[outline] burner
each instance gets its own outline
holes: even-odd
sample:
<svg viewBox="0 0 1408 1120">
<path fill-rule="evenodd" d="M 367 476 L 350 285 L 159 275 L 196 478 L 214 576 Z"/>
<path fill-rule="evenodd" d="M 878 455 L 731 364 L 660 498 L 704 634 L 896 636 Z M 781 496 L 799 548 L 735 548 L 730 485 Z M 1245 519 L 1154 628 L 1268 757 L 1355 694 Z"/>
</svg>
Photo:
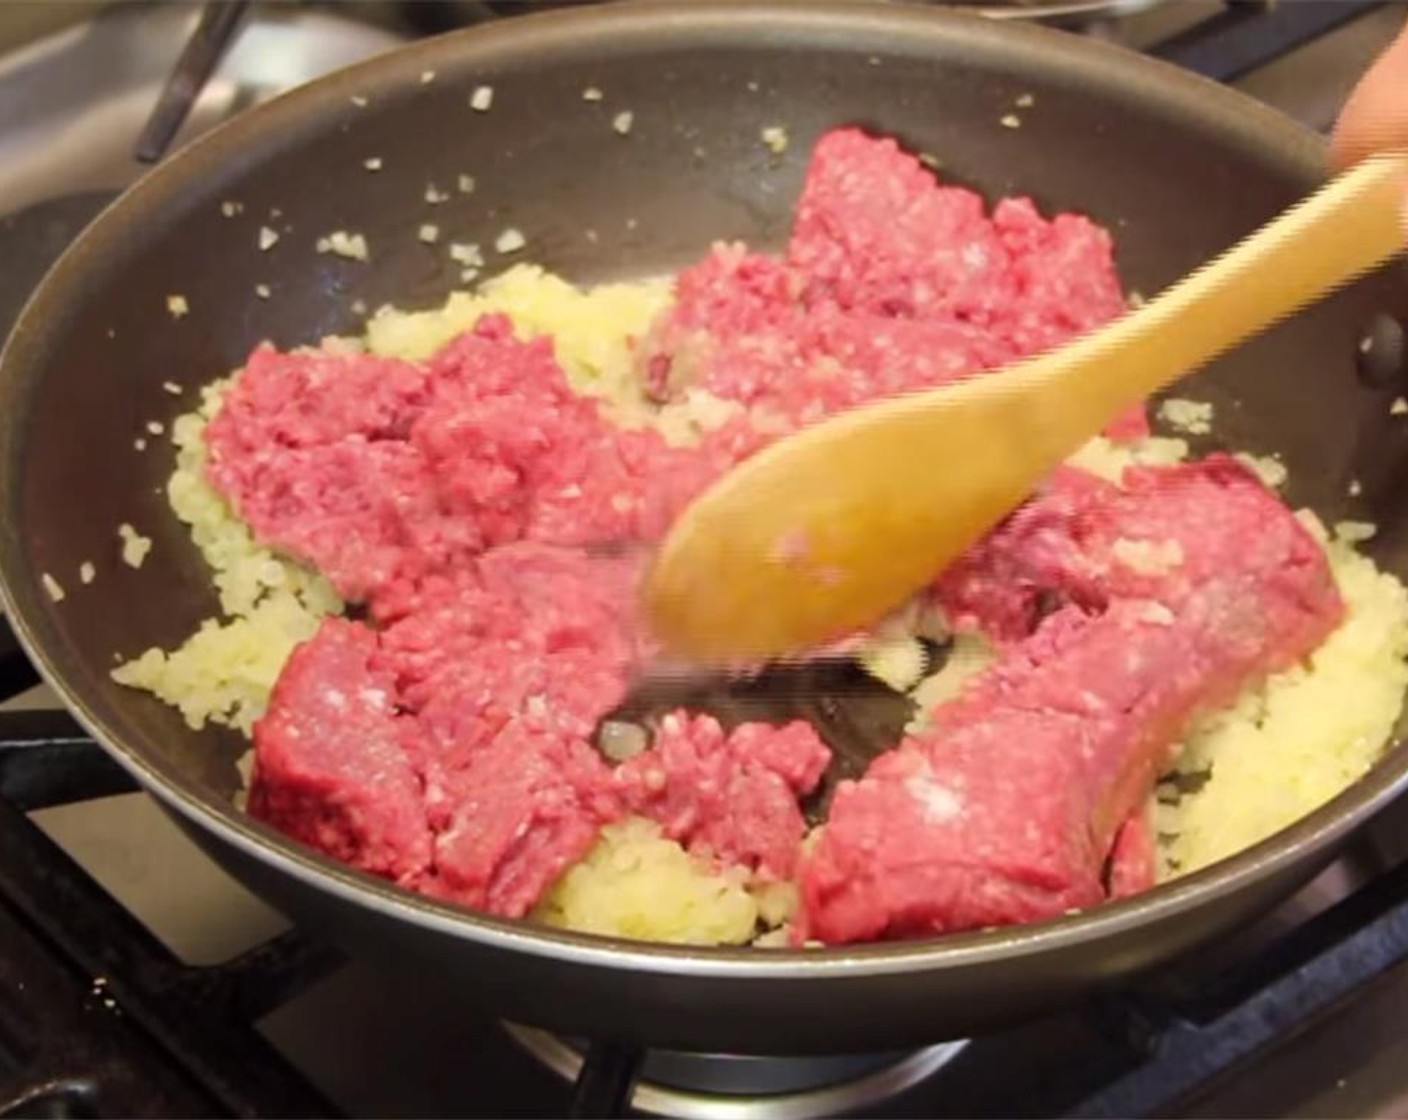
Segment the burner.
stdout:
<svg viewBox="0 0 1408 1120">
<path fill-rule="evenodd" d="M 811 1057 L 761 1057 L 652 1051 L 645 1061 L 629 1102 L 637 1112 L 682 1120 L 798 1120 L 861 1112 L 874 1114 L 877 1107 L 939 1072 L 965 1049 L 967 1041 L 951 1041 L 906 1053 Z M 505 1023 L 504 1028 L 511 1038 L 556 1074 L 570 1081 L 577 1081 L 584 1063 L 585 1044 L 565 1040 L 543 1030 Z"/>
</svg>

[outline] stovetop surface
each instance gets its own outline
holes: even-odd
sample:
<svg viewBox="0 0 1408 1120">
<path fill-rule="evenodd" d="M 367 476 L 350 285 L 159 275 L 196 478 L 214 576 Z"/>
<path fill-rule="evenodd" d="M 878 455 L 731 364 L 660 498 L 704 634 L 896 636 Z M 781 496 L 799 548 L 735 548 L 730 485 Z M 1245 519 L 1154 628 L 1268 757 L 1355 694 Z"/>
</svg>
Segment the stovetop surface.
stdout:
<svg viewBox="0 0 1408 1120">
<path fill-rule="evenodd" d="M 1377 970 L 1349 1001 L 1307 1017 L 1250 1061 L 1188 1094 L 1140 1097 L 1139 1070 L 1157 1067 L 1130 1061 L 1128 1008 L 1103 1015 L 1080 1009 L 970 1044 L 941 1074 L 882 1107 L 895 1116 L 1120 1115 L 1141 1099 L 1160 1099 L 1187 1116 L 1404 1116 L 1408 1107 L 1408 963 Z M 371 960 L 351 960 L 259 1020 L 258 1031 L 340 1111 L 357 1116 L 562 1116 L 569 1104 L 569 1087 L 511 1041 L 494 1019 L 455 991 L 409 987 Z M 31 818 L 129 909 L 178 959 L 199 966 L 227 961 L 287 931 L 286 920 L 219 870 L 185 838 L 144 793 L 38 810 Z M 15 122 L 0 114 L 0 212 L 47 204 L 42 222 L 25 225 L 32 261 L 63 244 L 105 194 L 131 182 L 137 170 L 112 146 L 68 179 L 24 156 L 19 144 L 27 125 L 82 138 L 101 126 L 135 134 L 146 100 L 171 53 L 153 47 L 148 71 L 120 75 L 121 95 L 97 109 L 70 98 L 37 111 L 51 119 Z M 1235 85 L 1317 128 L 1328 126 L 1355 77 L 1402 23 L 1402 7 L 1392 5 L 1362 14 L 1279 60 L 1237 78 Z M 247 55 L 233 55 L 203 101 L 184 139 L 271 91 L 390 45 L 388 5 L 373 7 L 381 30 L 314 12 L 308 15 L 325 36 L 304 36 L 301 63 L 275 79 L 249 77 Z M 1260 945 L 1269 930 L 1295 926 L 1381 869 L 1408 859 L 1408 813 L 1390 810 L 1338 864 L 1245 940 Z M 1151 7 L 1095 31 L 1144 50 L 1220 8 L 1216 3 L 1190 0 Z M 1236 1050 L 1279 1014 L 1269 1006 L 1251 1006 L 1217 1030 L 1191 1036 L 1177 1027 L 1163 1034 L 1163 1049 L 1183 1047 L 1183 1068 Z M 31 52 L 0 56 L 0 106 L 37 73 Z M 0 314 L 10 314 L 38 275 L 11 256 L 0 284 Z M 168 7 L 141 15 L 157 28 L 145 42 L 179 43 L 190 15 Z M 1218 976 L 1260 950 L 1229 944 L 1203 957 L 1200 976 Z M 40 687 L 0 707 L 6 710 L 53 706 L 53 696 Z M 1315 973 L 1312 961 L 1296 972 L 1305 991 L 1322 990 L 1335 964 Z M 19 936 L 0 907 L 0 959 Z M 121 1015 L 121 1006 L 107 1007 L 101 991 L 91 1013 Z M 1385 945 L 1399 927 L 1386 922 L 1372 937 Z M 54 198 L 96 192 L 54 207 Z M 6 1041 L 0 1029 L 0 1080 Z"/>
</svg>

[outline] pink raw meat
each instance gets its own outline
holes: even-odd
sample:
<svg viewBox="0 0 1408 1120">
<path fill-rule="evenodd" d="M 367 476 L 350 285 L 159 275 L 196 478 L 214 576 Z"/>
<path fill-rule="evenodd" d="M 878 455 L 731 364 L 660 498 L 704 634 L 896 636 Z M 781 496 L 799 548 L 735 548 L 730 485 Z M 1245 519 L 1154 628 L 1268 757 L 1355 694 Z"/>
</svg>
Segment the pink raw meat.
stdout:
<svg viewBox="0 0 1408 1120">
<path fill-rule="evenodd" d="M 1113 242 L 1108 232 L 1081 215 L 1062 213 L 1047 221 L 1028 198 L 1000 200 L 993 211 L 992 223 L 1010 258 L 1009 279 L 1015 295 L 995 316 L 1005 338 L 1018 353 L 1029 354 L 1045 350 L 1120 316 L 1127 307 L 1114 264 Z"/>
<path fill-rule="evenodd" d="M 1040 610 L 1073 602 L 1096 612 L 1114 598 L 1155 599 L 1174 608 L 1198 587 L 1223 572 L 1253 570 L 1275 590 L 1278 584 L 1301 585 L 1309 568 L 1315 575 L 1303 592 L 1314 601 L 1333 594 L 1320 550 L 1282 503 L 1248 469 L 1231 457 L 1217 453 L 1193 464 L 1126 470 L 1121 487 L 1069 467 L 1056 472 L 1043 490 L 938 577 L 932 595 L 956 629 L 980 631 L 999 641 L 1020 640 L 1034 628 Z M 1165 569 L 1158 566 L 1158 552 L 1173 543 L 1177 562 Z M 1141 547 L 1154 553 L 1141 560 Z"/>
<path fill-rule="evenodd" d="M 247 360 L 235 390 L 226 393 L 221 407 L 207 429 L 207 442 L 222 449 L 213 473 L 226 484 L 239 477 L 244 467 L 266 465 L 285 449 L 323 446 L 356 434 L 368 439 L 406 439 L 412 421 L 427 399 L 427 368 L 419 364 L 360 353 L 305 349 L 283 353 L 266 344 L 256 348 Z"/>
<path fill-rule="evenodd" d="M 1033 920 L 1099 902 L 1105 895 L 1101 874 L 1119 828 L 1145 802 L 1178 734 L 1191 716 L 1230 702 L 1249 683 L 1295 662 L 1315 647 L 1341 619 L 1343 609 L 1322 551 L 1290 511 L 1234 461 L 1213 462 L 1135 473 L 1128 493 L 1112 490 L 1077 511 L 1067 532 L 1078 548 L 1034 551 L 1028 575 L 1034 586 L 1079 587 L 1088 571 L 1102 571 L 1108 602 L 1094 615 L 1075 605 L 1060 608 L 952 701 L 932 713 L 933 726 L 873 763 L 862 780 L 838 787 L 826 828 L 802 874 L 806 934 L 832 942 L 923 934 Z M 1120 568 L 1114 541 L 1176 541 L 1185 559 L 1159 578 Z M 1055 554 L 1060 561 L 1043 570 L 1041 557 Z"/>
<path fill-rule="evenodd" d="M 696 852 L 753 870 L 768 879 L 785 880 L 792 876 L 806 825 L 796 801 L 814 788 L 830 760 L 830 752 L 810 725 L 799 721 L 780 728 L 762 724 L 743 724 L 726 735 L 715 718 L 678 712 L 664 719 L 651 747 L 621 764 L 615 772 L 616 786 L 630 811 L 658 820 L 665 834 Z"/>
<path fill-rule="evenodd" d="M 546 338 L 520 343 L 503 315 L 490 315 L 442 349 L 424 367 L 368 356 L 258 350 L 207 431 L 211 480 L 232 502 L 260 539 L 320 568 L 345 598 L 369 603 L 377 620 L 392 621 L 415 609 L 424 581 L 463 566 L 481 551 L 527 538 L 557 545 L 657 539 L 688 501 L 762 441 L 739 419 L 695 448 L 670 448 L 656 431 L 621 431 L 602 418 L 595 402 L 571 392 Z"/>
<path fill-rule="evenodd" d="M 750 407 L 769 402 L 777 387 L 806 377 L 807 359 L 801 343 L 805 322 L 805 312 L 798 302 L 800 278 L 773 256 L 749 252 L 743 245 L 718 245 L 698 263 L 685 269 L 676 277 L 673 304 L 658 318 L 641 347 L 643 379 L 648 393 L 663 401 L 694 385 Z"/>
<path fill-rule="evenodd" d="M 578 551 L 524 542 L 487 552 L 461 579 L 427 583 L 414 611 L 384 631 L 378 665 L 393 676 L 403 706 L 417 717 L 418 736 L 415 745 L 432 820 L 439 824 L 452 806 L 459 773 L 470 770 L 478 754 L 516 721 L 527 719 L 553 735 L 587 742 L 600 718 L 623 700 L 637 649 L 629 624 L 631 596 L 638 562 L 635 558 L 595 558 Z"/>
<path fill-rule="evenodd" d="M 938 186 L 931 172 L 889 138 L 874 138 L 849 127 L 824 134 L 813 150 L 787 253 L 788 262 L 806 278 L 802 297 L 809 306 L 831 302 L 842 309 L 884 316 L 968 319 L 983 322 L 1002 311 L 1014 298 L 1008 251 L 986 214 L 982 197 L 965 189 Z"/>
<path fill-rule="evenodd" d="M 1109 597 L 1080 543 L 1077 526 L 1090 507 L 1115 502 L 1117 487 L 1082 471 L 1062 468 L 1049 479 L 1043 489 L 939 575 L 930 593 L 933 600 L 942 610 L 950 626 L 958 632 L 979 632 L 1000 643 L 1020 641 L 1032 633 L 1042 616 L 1072 601 L 1092 611 L 1103 608 Z"/>
<path fill-rule="evenodd" d="M 1083 217 L 1064 213 L 1048 221 L 1026 200 L 1003 200 L 989 217 L 980 195 L 940 184 L 920 162 L 888 139 L 875 139 L 856 129 L 838 129 L 823 136 L 813 153 L 786 256 L 782 260 L 724 244 L 678 277 L 675 300 L 642 347 L 646 384 L 661 400 L 691 385 L 770 413 L 793 427 L 882 396 L 933 386 L 1001 366 L 1061 343 L 1120 314 L 1125 306 L 1107 233 Z M 1148 433 L 1142 409 L 1133 409 L 1109 428 L 1111 436 L 1127 438 Z"/>
<path fill-rule="evenodd" d="M 491 913 L 515 917 L 525 914 L 564 870 L 585 855 L 596 839 L 601 826 L 620 815 L 607 767 L 589 746 L 523 720 L 512 722 L 459 773 L 453 791 L 454 812 L 446 828 L 435 837 L 435 872 L 419 885 L 424 890 Z"/>
<path fill-rule="evenodd" d="M 527 545 L 502 550 L 502 563 L 486 564 L 464 598 L 397 624 L 380 636 L 361 624 L 335 619 L 325 622 L 314 640 L 297 648 L 274 691 L 268 715 L 256 727 L 257 766 L 250 811 L 293 836 L 350 863 L 494 913 L 521 916 L 560 872 L 589 848 L 602 824 L 621 813 L 609 770 L 587 743 L 597 719 L 624 694 L 623 640 L 617 631 L 589 629 L 610 580 L 587 579 L 588 558 Z M 536 615 L 512 612 L 541 594 Z"/>
<path fill-rule="evenodd" d="M 297 648 L 285 666 L 270 698 L 269 710 L 253 729 L 256 760 L 248 801 L 249 812 L 291 836 L 338 859 L 387 878 L 405 880 L 422 873 L 431 859 L 431 840 L 418 779 L 399 743 L 400 723 L 395 713 L 393 680 L 372 667 L 378 636 L 363 625 L 331 617 L 323 623 L 315 637 Z"/>
</svg>

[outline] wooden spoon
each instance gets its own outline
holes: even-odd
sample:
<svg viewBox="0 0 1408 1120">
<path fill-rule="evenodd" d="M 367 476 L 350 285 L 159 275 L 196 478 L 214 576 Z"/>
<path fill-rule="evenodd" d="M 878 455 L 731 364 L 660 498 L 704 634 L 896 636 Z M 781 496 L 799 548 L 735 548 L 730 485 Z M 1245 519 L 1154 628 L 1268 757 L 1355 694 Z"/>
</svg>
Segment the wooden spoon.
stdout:
<svg viewBox="0 0 1408 1120">
<path fill-rule="evenodd" d="M 1408 153 L 1392 153 L 1368 159 L 1141 308 L 1065 346 L 1000 372 L 854 409 L 782 439 L 739 465 L 693 503 L 678 519 L 654 559 L 644 592 L 647 621 L 666 649 L 691 661 L 752 661 L 804 650 L 874 622 L 914 593 L 1025 499 L 1048 473 L 1125 409 L 1297 310 L 1386 261 L 1404 245 Z"/>
</svg>

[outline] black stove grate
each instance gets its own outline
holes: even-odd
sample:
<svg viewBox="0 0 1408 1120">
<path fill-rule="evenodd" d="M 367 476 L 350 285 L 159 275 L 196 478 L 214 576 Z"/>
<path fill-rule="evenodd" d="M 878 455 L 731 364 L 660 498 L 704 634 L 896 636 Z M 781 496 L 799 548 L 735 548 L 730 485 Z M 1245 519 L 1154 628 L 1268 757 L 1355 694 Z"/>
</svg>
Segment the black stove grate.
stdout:
<svg viewBox="0 0 1408 1120">
<path fill-rule="evenodd" d="M 328 973 L 340 960 L 334 952 L 291 931 L 217 967 L 186 966 L 24 814 L 29 810 L 116 794 L 137 787 L 64 712 L 0 712 L 0 1116 L 333 1117 L 339 1113 L 303 1080 L 254 1028 L 258 1020 Z"/>
<path fill-rule="evenodd" d="M 1203 1089 L 1261 1051 L 1305 1029 L 1394 966 L 1408 959 L 1408 862 L 1388 870 L 1325 911 L 1290 931 L 1278 942 L 1178 997 L 1131 997 L 1116 1002 L 1114 1020 L 1127 1047 L 1138 1058 L 1131 1068 L 1090 1094 L 1063 1115 L 1084 1118 L 1175 1115 Z"/>
<path fill-rule="evenodd" d="M 1384 0 L 1295 0 L 1289 3 L 1277 3 L 1273 0 L 1228 0 L 1223 10 L 1179 34 L 1152 47 L 1148 53 L 1221 82 L 1230 82 L 1278 59 L 1306 43 L 1384 5 Z"/>
<path fill-rule="evenodd" d="M 25 815 L 35 809 L 131 791 L 135 784 L 64 712 L 0 712 L 0 1117 L 109 1116 L 334 1117 L 338 1112 L 256 1030 L 258 1021 L 338 967 L 337 952 L 289 931 L 222 965 L 196 967 L 181 962 Z M 1213 1083 L 1287 1037 L 1301 1031 L 1408 957 L 1408 864 L 1397 865 L 1229 971 L 1190 980 L 1186 973 L 1088 1008 L 1082 1014 L 1096 1045 L 1083 1044 L 1079 1059 L 1012 1095 L 985 1077 L 984 1100 L 974 1100 L 972 1115 L 1033 1114 L 1084 1118 L 1171 1115 Z M 643 1054 L 606 1043 L 592 1046 L 572 1097 L 571 1116 L 623 1116 Z M 976 1040 L 958 1064 L 1002 1053 L 1003 1036 Z M 962 1083 L 942 1081 L 951 1104 Z M 961 1069 L 939 1075 L 962 1079 Z"/>
</svg>

